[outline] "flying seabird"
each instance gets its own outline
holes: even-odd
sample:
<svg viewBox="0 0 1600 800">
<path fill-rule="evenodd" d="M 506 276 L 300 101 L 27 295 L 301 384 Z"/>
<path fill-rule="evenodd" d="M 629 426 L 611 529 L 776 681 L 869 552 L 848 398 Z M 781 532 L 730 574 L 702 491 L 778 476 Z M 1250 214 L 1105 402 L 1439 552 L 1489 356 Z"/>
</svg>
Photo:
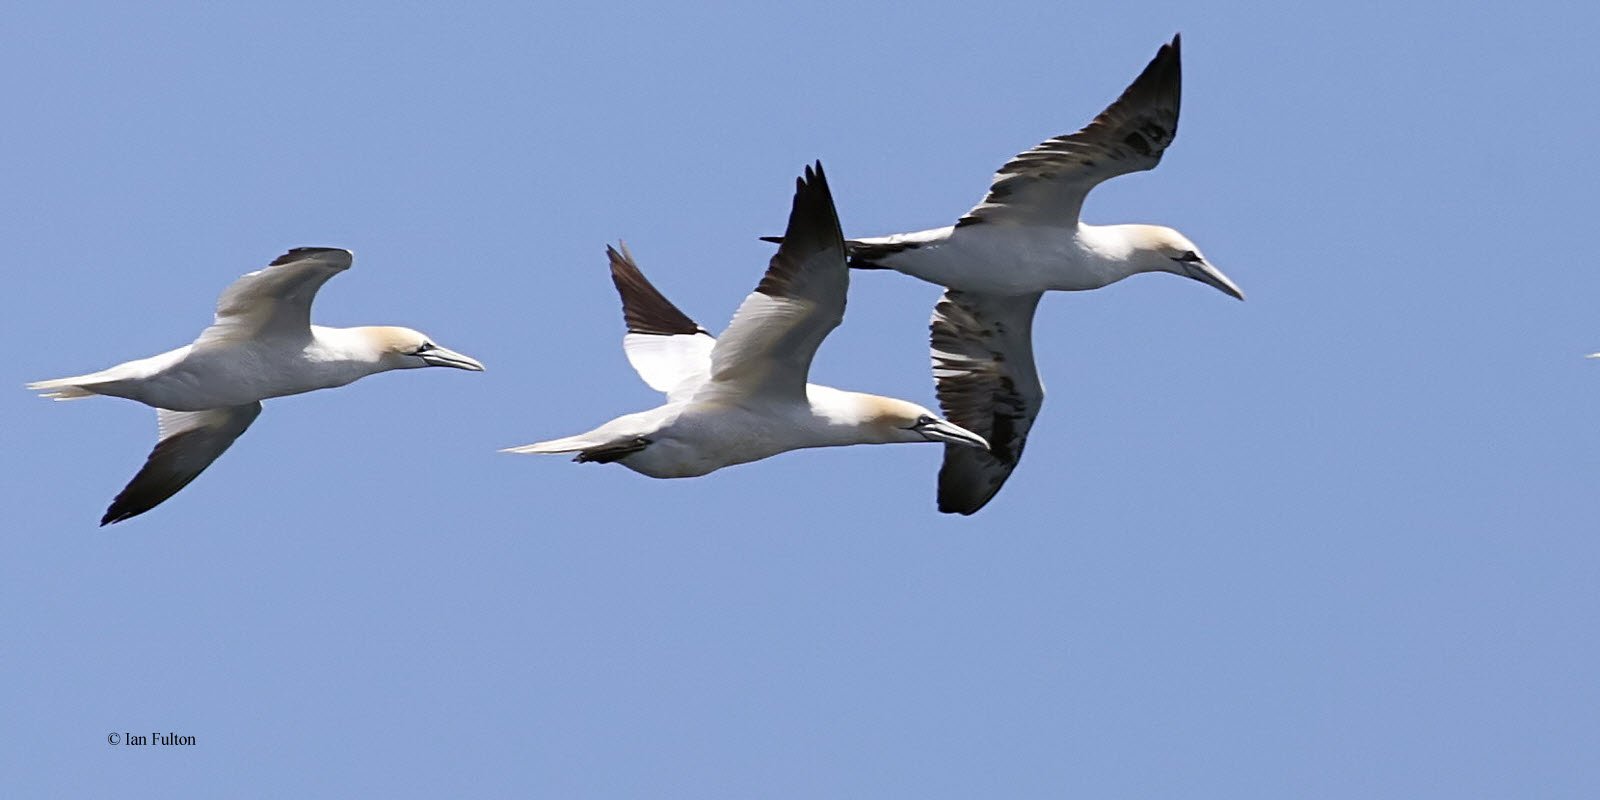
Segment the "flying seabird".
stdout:
<svg viewBox="0 0 1600 800">
<path fill-rule="evenodd" d="M 576 453 L 576 462 L 616 463 L 653 478 L 692 477 L 799 448 L 903 442 L 940 442 L 986 451 L 985 439 L 911 402 L 806 383 L 810 365 L 821 342 L 843 319 L 848 281 L 845 250 L 831 195 L 819 161 L 798 180 L 786 237 L 754 292 L 743 302 L 720 340 L 715 338 L 676 307 L 647 281 L 626 249 L 607 248 L 613 280 L 620 294 L 628 330 L 623 343 L 627 357 L 646 384 L 667 395 L 667 403 L 651 410 L 625 415 L 584 434 L 512 448 L 505 453 Z"/>
<path fill-rule="evenodd" d="M 934 309 L 930 325 L 933 367 L 941 407 L 950 419 L 990 440 L 989 451 L 947 447 L 939 478 L 939 509 L 968 515 L 985 506 L 1016 466 L 1045 393 L 1034 365 L 1031 338 L 1032 319 L 1043 292 L 1096 289 L 1141 272 L 1166 272 L 1192 278 L 1242 300 L 1244 294 L 1181 233 L 1165 226 L 1132 224 L 1099 226 L 1082 223 L 1078 215 L 1087 192 L 1109 178 L 1155 167 L 1176 134 L 1180 97 L 1180 38 L 1175 34 L 1117 100 L 1078 132 L 1052 138 L 1012 158 L 996 172 L 986 197 L 950 227 L 847 241 L 851 268 L 895 270 L 948 288 Z"/>
<path fill-rule="evenodd" d="M 335 328 L 310 324 L 310 309 L 315 294 L 328 279 L 352 266 L 352 252 L 337 248 L 303 247 L 290 250 L 265 268 L 242 276 L 225 290 L 218 301 L 214 322 L 190 345 L 87 375 L 28 383 L 27 388 L 59 401 L 102 395 L 128 398 L 157 408 L 159 440 L 141 470 L 114 500 L 101 521 L 102 526 L 144 513 L 182 489 L 231 446 L 260 413 L 262 399 L 345 385 L 365 376 L 391 370 L 437 366 L 482 371 L 479 361 L 436 345 L 425 335 L 409 328 L 386 326 Z"/>
</svg>

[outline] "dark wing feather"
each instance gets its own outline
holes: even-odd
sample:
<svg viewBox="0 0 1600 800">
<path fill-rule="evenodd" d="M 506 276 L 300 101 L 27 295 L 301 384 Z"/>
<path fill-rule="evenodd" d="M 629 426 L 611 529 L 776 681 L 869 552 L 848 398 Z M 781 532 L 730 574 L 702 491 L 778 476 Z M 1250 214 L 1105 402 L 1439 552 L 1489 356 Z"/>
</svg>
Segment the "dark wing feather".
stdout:
<svg viewBox="0 0 1600 800">
<path fill-rule="evenodd" d="M 819 161 L 813 166 L 806 167 L 804 176 L 796 180 L 796 190 L 787 227 L 779 248 L 755 291 L 772 297 L 810 299 L 844 294 L 838 285 L 848 280 L 847 273 L 833 268 L 835 254 L 843 255 L 843 238 L 831 193 L 821 165 Z"/>
<path fill-rule="evenodd" d="M 825 175 L 819 162 L 799 178 L 784 239 L 755 291 L 744 301 L 712 351 L 712 380 L 705 390 L 719 394 L 773 394 L 803 399 L 810 365 L 822 341 L 843 320 L 849 279 L 843 238 Z"/>
<path fill-rule="evenodd" d="M 645 278 L 625 245 L 621 243 L 621 252 L 607 245 L 607 249 L 612 279 L 621 299 L 624 317 L 629 333 L 666 336 L 705 333 L 704 329 L 671 302 Z"/>
<path fill-rule="evenodd" d="M 938 501 L 941 512 L 971 514 L 983 507 L 999 490 L 1019 462 L 1026 440 L 1043 400 L 1043 388 L 1035 368 L 1031 342 L 1031 325 L 1041 294 L 1008 297 L 948 290 L 936 305 L 931 323 L 931 347 L 937 396 L 945 416 L 954 423 L 985 437 L 992 445 L 989 451 L 947 444 L 939 478 Z"/>
<path fill-rule="evenodd" d="M 624 318 L 628 331 L 624 338 L 624 349 L 629 361 L 647 384 L 672 398 L 695 391 L 709 375 L 714 338 L 673 304 L 645 278 L 624 244 L 621 251 L 608 246 L 607 250 L 613 282 L 621 298 Z"/>
<path fill-rule="evenodd" d="M 139 472 L 116 497 L 101 520 L 102 526 L 131 518 L 152 509 L 188 485 L 224 452 L 249 426 L 260 413 L 262 404 L 256 403 L 194 412 L 180 412 L 158 409 L 159 440 Z"/>
<path fill-rule="evenodd" d="M 1112 177 L 1155 167 L 1176 135 L 1181 91 L 1180 37 L 1175 35 L 1170 43 L 1162 46 L 1149 64 L 1117 100 L 1100 113 L 1089 125 L 1074 133 L 1052 138 L 1014 157 L 997 171 L 986 198 L 958 221 L 958 227 L 981 222 L 1008 221 L 1047 223 L 1068 226 L 1075 224 L 1085 195 L 1097 184 Z"/>
<path fill-rule="evenodd" d="M 293 249 L 275 259 L 266 267 L 240 277 L 225 290 L 218 300 L 214 323 L 200 334 L 197 344 L 230 339 L 247 339 L 262 335 L 273 335 L 309 338 L 311 307 L 316 294 L 330 278 L 350 267 L 354 256 L 348 251 L 336 248 L 302 247 Z"/>
</svg>

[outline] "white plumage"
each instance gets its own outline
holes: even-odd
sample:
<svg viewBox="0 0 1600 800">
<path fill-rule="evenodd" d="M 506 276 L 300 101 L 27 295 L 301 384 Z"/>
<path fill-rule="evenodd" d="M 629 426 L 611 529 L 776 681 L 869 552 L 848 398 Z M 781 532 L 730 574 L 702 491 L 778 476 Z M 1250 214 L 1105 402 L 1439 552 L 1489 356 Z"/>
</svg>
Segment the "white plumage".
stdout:
<svg viewBox="0 0 1600 800">
<path fill-rule="evenodd" d="M 621 296 L 628 333 L 623 343 L 630 362 L 649 386 L 667 394 L 667 402 L 657 408 L 620 417 L 586 433 L 506 450 L 519 453 L 577 453 L 576 461 L 613 462 L 656 478 L 690 477 L 799 448 L 876 443 L 939 441 L 980 449 L 988 447 L 984 439 L 908 401 L 808 384 L 806 378 L 819 344 L 842 320 L 848 283 L 844 244 L 821 164 L 798 181 L 786 238 L 757 288 L 741 305 L 723 336 L 717 340 L 668 301 L 642 275 L 626 250 L 608 249 L 613 279 Z"/>
<path fill-rule="evenodd" d="M 934 310 L 931 322 L 934 371 L 942 408 L 950 419 L 989 439 L 993 448 L 987 453 L 948 447 L 939 480 L 940 510 L 969 514 L 987 504 L 1015 467 L 1044 395 L 1032 354 L 1031 323 L 1042 292 L 1096 289 L 1141 272 L 1167 272 L 1195 279 L 1242 300 L 1244 294 L 1179 231 L 1156 225 L 1088 225 L 1078 217 L 1087 192 L 1106 179 L 1155 167 L 1176 134 L 1181 90 L 1180 41 L 1176 35 L 1114 103 L 1080 131 L 1050 139 L 1012 158 L 995 173 L 987 195 L 952 226 L 848 242 L 851 267 L 893 269 L 949 288 Z"/>
<path fill-rule="evenodd" d="M 183 488 L 227 449 L 260 414 L 262 399 L 339 386 L 382 371 L 435 366 L 482 370 L 482 365 L 473 359 L 438 346 L 418 331 L 397 327 L 332 328 L 310 324 L 311 303 L 326 280 L 350 267 L 353 254 L 343 249 L 309 247 L 292 249 L 263 269 L 242 276 L 224 291 L 218 302 L 215 320 L 192 344 L 148 358 L 127 362 L 92 374 L 30 383 L 26 387 L 58 401 L 102 395 L 124 397 L 158 408 L 158 442 L 142 469 L 113 502 L 100 523 L 104 525 L 144 513 Z"/>
</svg>

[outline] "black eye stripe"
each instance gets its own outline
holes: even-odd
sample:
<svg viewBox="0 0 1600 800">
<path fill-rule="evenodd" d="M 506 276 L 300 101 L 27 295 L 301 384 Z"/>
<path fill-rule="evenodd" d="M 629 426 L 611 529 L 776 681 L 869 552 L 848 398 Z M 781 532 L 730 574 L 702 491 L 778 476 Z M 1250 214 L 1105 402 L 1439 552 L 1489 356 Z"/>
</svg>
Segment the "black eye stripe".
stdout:
<svg viewBox="0 0 1600 800">
<path fill-rule="evenodd" d="M 425 342 L 417 348 L 413 353 L 416 356 L 434 349 L 436 349 L 436 345 L 430 342 Z"/>
<path fill-rule="evenodd" d="M 1202 259 L 1196 252 L 1191 250 L 1192 251 L 1186 251 L 1181 255 L 1173 257 L 1174 260 L 1186 263 L 1200 262 Z"/>
</svg>

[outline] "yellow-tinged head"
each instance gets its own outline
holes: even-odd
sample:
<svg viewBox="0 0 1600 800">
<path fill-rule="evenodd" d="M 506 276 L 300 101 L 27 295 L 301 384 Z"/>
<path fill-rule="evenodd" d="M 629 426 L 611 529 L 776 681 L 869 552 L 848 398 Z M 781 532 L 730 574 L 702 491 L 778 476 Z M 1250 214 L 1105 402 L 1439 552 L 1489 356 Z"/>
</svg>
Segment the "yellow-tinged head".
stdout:
<svg viewBox="0 0 1600 800">
<path fill-rule="evenodd" d="M 1245 299 L 1242 291 L 1225 275 L 1207 261 L 1196 245 L 1182 234 L 1171 228 L 1155 225 L 1132 224 L 1114 226 L 1131 248 L 1127 258 L 1142 272 L 1163 271 L 1198 280 L 1240 300 Z"/>
<path fill-rule="evenodd" d="M 858 393 L 840 393 L 848 395 L 856 417 L 855 423 L 873 433 L 873 442 L 906 442 L 933 441 L 989 449 L 989 443 L 983 437 L 949 421 L 920 405 L 899 399 Z"/>
<path fill-rule="evenodd" d="M 413 329 L 396 326 L 369 326 L 356 329 L 374 348 L 381 361 L 390 369 L 405 369 L 438 366 L 477 371 L 484 371 L 484 366 L 475 359 L 437 345 L 426 335 Z"/>
</svg>

